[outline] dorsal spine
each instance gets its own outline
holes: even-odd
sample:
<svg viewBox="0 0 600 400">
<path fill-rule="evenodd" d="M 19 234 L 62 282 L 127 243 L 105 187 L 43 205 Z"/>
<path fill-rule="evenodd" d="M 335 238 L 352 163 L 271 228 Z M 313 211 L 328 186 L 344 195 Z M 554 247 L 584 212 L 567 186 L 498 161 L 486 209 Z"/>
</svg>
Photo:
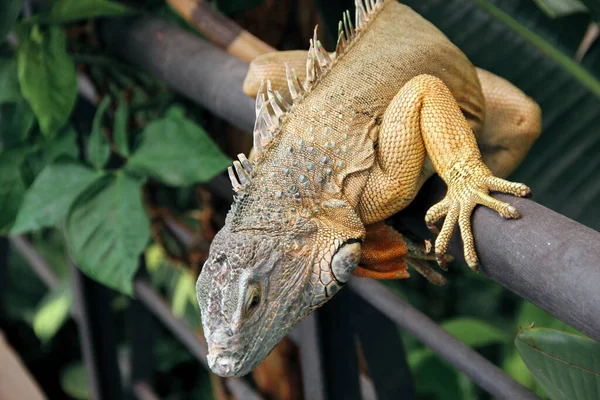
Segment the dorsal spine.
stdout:
<svg viewBox="0 0 600 400">
<path fill-rule="evenodd" d="M 347 52 L 350 47 L 357 39 L 368 23 L 382 7 L 387 0 L 355 0 L 355 24 L 351 22 L 350 12 L 346 11 L 338 25 L 338 35 L 336 47 L 335 60 L 333 60 L 317 38 L 317 26 L 315 28 L 308 52 L 306 66 L 306 79 L 302 84 L 295 71 L 286 64 L 286 74 L 289 93 L 293 103 L 289 104 L 280 93 L 272 89 L 270 80 L 262 81 L 257 93 L 255 107 L 256 118 L 253 133 L 253 147 L 257 161 L 261 157 L 273 139 L 279 132 L 286 113 L 306 96 L 333 66 L 336 61 Z M 239 194 L 243 193 L 246 186 L 251 180 L 252 165 L 242 153 L 238 157 L 240 161 L 234 161 L 233 168 L 229 166 L 228 171 L 234 193 Z"/>
</svg>

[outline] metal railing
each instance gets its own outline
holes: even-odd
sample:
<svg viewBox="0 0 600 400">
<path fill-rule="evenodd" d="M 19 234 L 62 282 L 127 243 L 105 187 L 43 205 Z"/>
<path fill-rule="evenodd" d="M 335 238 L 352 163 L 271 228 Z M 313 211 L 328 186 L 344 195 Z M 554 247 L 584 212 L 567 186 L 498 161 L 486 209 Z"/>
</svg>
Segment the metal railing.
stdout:
<svg viewBox="0 0 600 400">
<path fill-rule="evenodd" d="M 290 337 L 299 347 L 305 399 L 370 399 L 373 387 L 378 399 L 395 398 L 413 399 L 414 391 L 404 351 L 394 323 L 400 325 L 468 376 L 479 386 L 498 398 L 533 399 L 537 397 L 477 353 L 448 334 L 427 317 L 374 281 L 353 279 L 349 287 L 299 325 Z M 507 288 L 532 302 L 595 339 L 600 341 L 600 323 L 595 313 L 600 307 L 600 272 L 595 267 L 600 264 L 600 250 L 588 244 L 600 241 L 600 234 L 528 200 L 504 197 L 517 206 L 523 215 L 522 220 L 506 221 L 479 207 L 473 219 L 475 237 L 484 273 Z M 172 314 L 167 304 L 146 281 L 144 260 L 140 259 L 140 271 L 134 281 L 135 298 L 127 312 L 131 352 L 127 365 L 119 365 L 110 312 L 106 301 L 107 289 L 89 279 L 73 266 L 75 301 L 75 319 L 79 327 L 93 399 L 119 399 L 128 396 L 141 399 L 157 399 L 151 387 L 152 374 L 151 331 L 153 316 L 164 324 L 206 368 L 206 346 L 184 322 Z M 247 131 L 251 130 L 254 121 L 253 102 L 241 92 L 242 82 L 247 70 L 247 65 L 189 33 L 157 19 L 144 17 L 139 19 L 107 23 L 103 28 L 105 43 L 124 58 L 167 82 L 171 87 L 186 95 L 218 116 Z M 434 181 L 426 186 L 412 206 L 398 217 L 401 223 L 423 234 L 422 210 L 440 198 L 441 186 Z M 52 289 L 58 285 L 58 281 L 45 261 L 23 237 L 13 237 L 9 242 L 29 262 L 45 284 Z M 226 379 L 226 387 L 239 399 L 261 399 L 255 389 L 244 379 Z M 359 378 L 355 343 L 357 338 L 369 365 L 371 384 Z M 228 183 L 220 177 L 207 186 L 214 194 L 230 201 Z M 5 277 L 7 246 L 3 238 L 4 245 L 0 249 L 0 278 Z M 462 254 L 456 239 L 452 248 L 454 254 Z M 190 241 L 181 230 L 179 236 L 183 242 Z M 548 228 L 561 226 L 560 230 Z"/>
</svg>

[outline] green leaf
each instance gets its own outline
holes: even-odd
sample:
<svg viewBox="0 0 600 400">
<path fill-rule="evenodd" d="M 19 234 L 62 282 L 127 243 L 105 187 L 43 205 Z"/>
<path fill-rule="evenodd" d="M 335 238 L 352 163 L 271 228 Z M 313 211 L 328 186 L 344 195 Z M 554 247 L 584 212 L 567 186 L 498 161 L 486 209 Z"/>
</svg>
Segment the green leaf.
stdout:
<svg viewBox="0 0 600 400">
<path fill-rule="evenodd" d="M 85 368 L 82 362 L 70 363 L 62 372 L 60 380 L 61 387 L 65 393 L 66 393 L 71 397 L 78 400 L 87 400 L 90 398 L 89 389 L 88 376 Z"/>
<path fill-rule="evenodd" d="M 42 15 L 39 20 L 43 23 L 49 23 L 58 24 L 93 18 L 104 17 L 122 16 L 131 14 L 136 11 L 115 1 L 101 0 L 59 0 L 54 5 L 50 13 L 46 15 Z"/>
<path fill-rule="evenodd" d="M 98 179 L 80 195 L 70 209 L 66 222 L 66 236 L 70 251 L 78 266 L 88 276 L 114 289 L 127 294 L 132 294 L 132 280 L 138 265 L 138 257 L 144 249 L 149 237 L 149 222 L 143 207 L 141 193 L 142 181 L 131 177 L 121 172 L 111 175 L 106 175 Z"/>
<path fill-rule="evenodd" d="M 577 0 L 533 0 L 540 9 L 547 15 L 552 18 L 557 18 L 576 13 L 587 12 L 587 8 L 581 1 Z"/>
<path fill-rule="evenodd" d="M 185 118 L 177 108 L 171 108 L 164 118 L 152 122 L 147 125 L 142 134 L 141 144 L 128 161 L 126 169 L 136 173 L 147 174 L 169 185 L 180 186 L 201 182 L 206 182 L 226 169 L 231 162 L 219 149 L 200 126 Z"/>
<path fill-rule="evenodd" d="M 465 317 L 459 317 L 445 322 L 441 324 L 442 328 L 455 337 L 470 347 L 482 347 L 499 343 L 506 343 L 510 338 L 503 332 L 488 323 L 481 320 Z"/>
<path fill-rule="evenodd" d="M 66 321 L 69 316 L 72 305 L 72 293 L 69 285 L 65 284 L 46 294 L 41 305 L 34 315 L 33 324 L 33 329 L 37 337 L 43 342 L 47 342 L 51 340 Z"/>
<path fill-rule="evenodd" d="M 69 156 L 74 159 L 77 159 L 79 155 L 77 144 L 77 133 L 71 125 L 68 125 L 61 129 L 55 137 L 45 143 L 42 150 L 44 159 L 47 165 L 52 162 L 62 155 Z"/>
<path fill-rule="evenodd" d="M 0 104 L 0 150 L 7 148 L 16 147 L 21 144 L 28 136 L 35 121 L 35 118 L 31 109 L 25 100 L 21 99 L 18 103 L 6 103 Z"/>
<path fill-rule="evenodd" d="M 90 135 L 87 146 L 87 158 L 89 161 L 95 168 L 100 169 L 105 165 L 110 155 L 110 145 L 106 137 L 102 131 L 102 120 L 111 100 L 109 96 L 105 96 L 99 106 L 94 117 L 91 134 Z"/>
<path fill-rule="evenodd" d="M 459 384 L 457 370 L 438 357 L 431 357 L 424 362 L 417 371 L 414 372 L 415 376 L 416 389 L 419 394 L 428 394 L 437 400 L 449 400 L 464 399 Z"/>
<path fill-rule="evenodd" d="M 62 158 L 55 163 L 47 166 L 37 177 L 30 188 L 26 191 L 25 197 L 17 216 L 11 234 L 18 234 L 39 229 L 45 227 L 53 226 L 65 216 L 76 197 L 98 177 L 98 173 L 78 162 Z"/>
<path fill-rule="evenodd" d="M 475 348 L 483 347 L 495 344 L 508 343 L 509 337 L 503 332 L 484 321 L 473 318 L 465 317 L 459 317 L 441 323 L 441 327 L 450 334 L 468 346 Z M 409 352 L 408 361 L 411 369 L 415 369 L 419 368 L 427 362 L 434 354 L 430 348 L 420 348 Z"/>
<path fill-rule="evenodd" d="M 21 165 L 28 150 L 19 149 L 0 153 L 0 233 L 5 233 L 9 231 L 12 226 L 18 211 L 25 192 L 25 185 L 20 170 Z"/>
<path fill-rule="evenodd" d="M 8 102 L 15 103 L 22 101 L 22 97 L 18 79 L 16 61 L 14 57 L 8 58 L 4 57 L 0 57 L 0 104 Z"/>
<path fill-rule="evenodd" d="M 564 400 L 594 400 L 600 398 L 600 343 L 587 338 L 550 329 L 536 328 L 525 330 L 517 335 L 515 342 L 518 350 L 529 369 L 551 398 Z"/>
<path fill-rule="evenodd" d="M 179 317 L 184 317 L 188 304 L 192 303 L 193 304 L 196 300 L 195 284 L 194 280 L 190 275 L 190 274 L 184 271 L 185 272 L 180 273 L 177 282 L 173 295 L 172 302 L 172 310 L 173 314 Z"/>
<path fill-rule="evenodd" d="M 119 103 L 115 113 L 113 133 L 113 139 L 118 152 L 125 157 L 129 156 L 129 150 L 127 132 L 127 126 L 129 115 L 129 106 L 124 96 L 120 96 Z"/>
<path fill-rule="evenodd" d="M 522 300 L 514 323 L 514 330 L 534 324 L 536 325 L 577 334 L 580 333 L 562 321 L 554 317 L 532 303 Z M 537 392 L 541 389 L 528 369 L 520 356 L 517 348 L 511 346 L 510 351 L 506 354 L 502 363 L 502 369 L 523 385 Z"/>
<path fill-rule="evenodd" d="M 68 125 L 61 129 L 52 139 L 36 136 L 34 145 L 28 144 L 30 150 L 29 154 L 25 157 L 21 170 L 26 187 L 30 186 L 45 167 L 61 156 L 65 156 L 74 159 L 78 158 L 79 153 L 76 142 L 75 131 Z"/>
<path fill-rule="evenodd" d="M 42 133 L 46 136 L 51 136 L 67 122 L 75 103 L 77 94 L 77 85 L 75 65 L 66 50 L 66 41 L 65 34 L 59 26 L 50 26 L 43 32 L 38 26 L 34 26 L 27 35 L 23 35 L 18 50 L 18 75 L 22 93 L 31 106 L 38 120 Z"/>
<path fill-rule="evenodd" d="M 18 17 L 23 6 L 23 0 L 0 0 L 0 41 L 3 41 L 12 27 L 16 21 Z"/>
</svg>

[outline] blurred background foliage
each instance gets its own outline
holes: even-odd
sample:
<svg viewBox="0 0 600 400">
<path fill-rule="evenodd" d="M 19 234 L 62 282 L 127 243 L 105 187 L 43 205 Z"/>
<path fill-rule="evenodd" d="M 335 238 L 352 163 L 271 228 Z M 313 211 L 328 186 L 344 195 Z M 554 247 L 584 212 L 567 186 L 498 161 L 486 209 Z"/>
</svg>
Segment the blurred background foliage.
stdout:
<svg viewBox="0 0 600 400">
<path fill-rule="evenodd" d="M 193 285 L 213 235 L 222 224 L 227 205 L 212 196 L 203 184 L 222 174 L 235 154 L 249 151 L 250 138 L 169 89 L 165 84 L 105 53 L 98 26 L 102 19 L 148 12 L 194 32 L 165 1 L 54 0 L 48 1 L 1 0 L 0 37 L 8 37 L 0 46 L 0 232 L 6 235 L 26 235 L 62 280 L 59 286 L 49 291 L 17 252 L 10 250 L 10 285 L 6 301 L 9 323 L 5 325 L 9 338 L 50 398 L 88 399 L 89 395 L 74 323 L 67 251 L 84 273 L 115 290 L 111 306 L 119 322 L 118 341 L 125 343 L 125 313 L 140 252 L 145 254 L 152 284 L 169 300 L 173 313 L 187 321 L 196 331 L 201 328 Z M 544 117 L 543 134 L 513 178 L 531 184 L 536 201 L 595 229 L 600 229 L 600 179 L 595 175 L 600 166 L 600 47 L 596 22 L 600 16 L 600 3 L 594 0 L 411 0 L 403 1 L 439 27 L 476 64 L 508 79 L 541 104 Z M 457 265 L 448 272 L 450 284 L 442 288 L 432 287 L 419 277 L 385 284 L 442 325 L 447 331 L 475 349 L 541 397 L 576 399 L 576 389 L 600 380 L 560 369 L 565 365 L 551 365 L 531 343 L 536 340 L 546 354 L 592 370 L 600 365 L 598 346 L 558 320 L 483 277 Z M 337 21 L 345 9 L 354 9 L 351 0 L 214 0 L 211 5 L 277 49 L 306 48 L 314 24 L 322 25 L 326 47 L 333 48 Z M 155 325 L 155 386 L 160 395 L 167 399 L 212 398 L 214 380 L 165 329 Z M 489 399 L 467 378 L 405 332 L 399 331 L 405 344 L 419 399 Z M 545 373 L 565 374 L 573 378 L 558 389 Z M 189 246 L 178 241 L 172 229 L 182 229 L 194 235 Z M 527 328 L 533 323 L 550 330 Z M 121 354 L 126 356 L 128 348 L 123 344 Z M 546 369 L 532 368 L 543 363 Z"/>
</svg>

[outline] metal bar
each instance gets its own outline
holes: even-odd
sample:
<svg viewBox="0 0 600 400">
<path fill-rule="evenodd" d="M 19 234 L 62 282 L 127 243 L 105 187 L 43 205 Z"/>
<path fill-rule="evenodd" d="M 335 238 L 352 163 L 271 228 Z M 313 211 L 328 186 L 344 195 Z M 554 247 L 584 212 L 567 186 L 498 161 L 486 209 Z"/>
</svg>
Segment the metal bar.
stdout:
<svg viewBox="0 0 600 400">
<path fill-rule="evenodd" d="M 93 400 L 118 400 L 123 398 L 123 392 L 121 384 L 121 378 L 117 360 L 117 352 L 114 323 L 110 308 L 110 296 L 107 288 L 84 275 L 69 258 L 73 288 L 74 306 L 77 310 L 78 317 L 78 326 L 84 362 L 88 376 L 91 396 Z"/>
<path fill-rule="evenodd" d="M 126 312 L 127 328 L 131 352 L 129 359 L 130 369 L 129 380 L 130 384 L 131 398 L 141 398 L 138 394 L 136 385 L 140 382 L 146 383 L 152 381 L 154 361 L 153 356 L 153 319 L 152 315 L 137 297 L 137 294 L 134 289 L 134 298 L 130 300 L 129 306 Z M 136 279 L 143 279 L 147 277 L 145 256 L 141 254 L 138 269 L 136 275 Z"/>
<path fill-rule="evenodd" d="M 208 369 L 207 358 L 207 347 L 196 335 L 186 323 L 172 314 L 167 304 L 154 290 L 148 283 L 142 280 L 135 280 L 134 285 L 135 293 L 141 303 L 145 305 L 188 349 L 204 367 Z M 227 388 L 238 398 L 243 399 L 261 399 L 262 397 L 253 390 L 248 383 L 241 379 L 237 378 L 228 378 L 226 381 Z"/>
<path fill-rule="evenodd" d="M 440 355 L 450 363 L 463 372 L 482 388 L 494 396 L 504 399 L 539 399 L 537 397 L 475 351 L 446 332 L 425 315 L 386 289 L 382 284 L 372 280 L 353 278 L 349 284 L 351 288 L 373 306 L 396 323 L 404 328 Z"/>
<path fill-rule="evenodd" d="M 597 314 L 600 307 L 600 268 L 600 233 L 528 199 L 516 198 L 508 195 L 494 194 L 495 198 L 513 204 L 519 211 L 522 217 L 516 220 L 505 220 L 490 209 L 477 206 L 471 219 L 477 252 L 480 259 L 480 271 L 498 283 L 596 340 L 600 342 L 600 319 Z M 440 178 L 435 176 L 423 188 L 411 205 L 393 219 L 424 238 L 431 237 L 423 222 L 426 209 L 443 198 L 446 189 Z M 463 260 L 463 247 L 457 228 L 450 246 L 450 253 L 458 260 Z M 463 273 L 471 273 L 466 267 Z"/>
<path fill-rule="evenodd" d="M 318 310 L 318 318 L 321 329 L 321 334 L 323 357 L 327 381 L 328 399 L 360 400 L 361 396 L 359 380 L 357 345 L 353 328 L 349 316 L 351 312 L 349 300 L 352 294 L 348 291 L 341 291 Z"/>
<path fill-rule="evenodd" d="M 0 237 L 0 327 L 2 327 L 6 317 L 6 295 L 9 285 L 9 275 L 8 271 L 9 255 L 9 243 L 7 237 Z"/>
<path fill-rule="evenodd" d="M 304 398 L 314 400 L 326 400 L 326 382 L 323 367 L 323 354 L 321 348 L 320 328 L 318 319 L 315 313 L 312 313 L 301 322 L 296 330 L 292 332 L 294 337 L 293 340 L 295 340 L 299 347 L 299 351 L 302 374 L 302 379 L 304 391 Z"/>
<path fill-rule="evenodd" d="M 159 400 L 159 398 L 147 382 L 140 381 L 133 384 L 133 392 L 138 400 Z"/>
<path fill-rule="evenodd" d="M 23 257 L 31 266 L 43 283 L 51 290 L 56 289 L 61 283 L 54 273 L 52 269 L 48 264 L 28 241 L 22 236 L 15 236 L 8 238 L 11 244 Z"/>
<path fill-rule="evenodd" d="M 402 339 L 395 324 L 388 318 L 377 310 L 370 304 L 351 291 L 351 306 L 352 311 L 350 317 L 357 335 L 361 350 L 367 365 L 368 372 L 375 389 L 377 400 L 389 400 L 396 399 L 411 400 L 415 399 L 415 390 Z"/>
<path fill-rule="evenodd" d="M 128 19 L 126 24 L 121 21 L 107 21 L 102 30 L 105 41 L 109 49 L 144 67 L 146 71 L 163 80 L 175 90 L 185 93 L 198 103 L 203 105 L 214 114 L 232 123 L 243 130 L 251 131 L 254 124 L 254 101 L 243 93 L 241 84 L 247 71 L 248 64 L 233 57 L 209 43 L 198 39 L 192 34 L 182 29 L 173 29 L 165 21 L 155 18 Z M 172 52 L 173 47 L 179 50 Z M 140 42 L 146 44 L 139 47 Z"/>
</svg>

